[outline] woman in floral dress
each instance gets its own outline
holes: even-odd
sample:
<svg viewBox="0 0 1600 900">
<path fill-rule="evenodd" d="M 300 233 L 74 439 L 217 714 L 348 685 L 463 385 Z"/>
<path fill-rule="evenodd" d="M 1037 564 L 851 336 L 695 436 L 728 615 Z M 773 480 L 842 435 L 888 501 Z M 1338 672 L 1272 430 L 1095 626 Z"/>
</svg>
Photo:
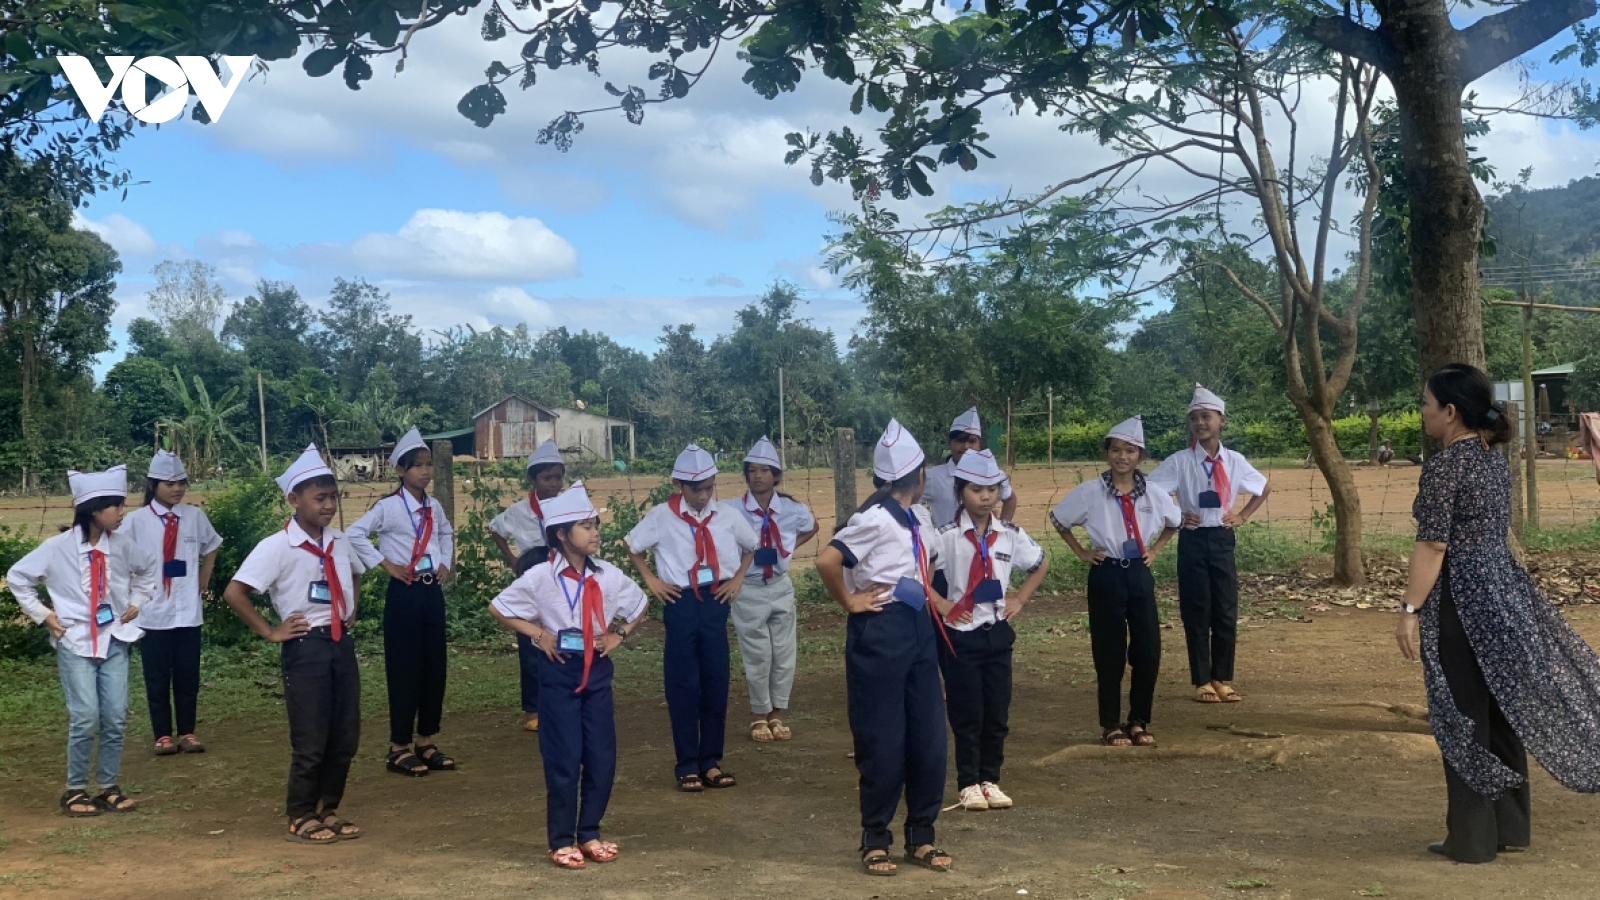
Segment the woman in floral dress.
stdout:
<svg viewBox="0 0 1600 900">
<path fill-rule="evenodd" d="M 1530 842 L 1528 751 L 1562 784 L 1578 792 L 1600 793 L 1600 661 L 1512 556 L 1508 544 L 1510 478 L 1507 463 L 1492 446 L 1510 438 L 1512 424 L 1493 401 L 1491 384 L 1483 372 L 1463 364 L 1448 364 L 1428 379 L 1422 402 L 1423 430 L 1446 446 L 1424 465 L 1414 506 L 1418 529 L 1396 636 L 1403 657 L 1423 660 L 1432 729 L 1444 758 L 1448 797 L 1447 838 L 1427 848 L 1459 862 L 1478 863 L 1492 861 L 1498 852 L 1526 849 Z"/>
</svg>

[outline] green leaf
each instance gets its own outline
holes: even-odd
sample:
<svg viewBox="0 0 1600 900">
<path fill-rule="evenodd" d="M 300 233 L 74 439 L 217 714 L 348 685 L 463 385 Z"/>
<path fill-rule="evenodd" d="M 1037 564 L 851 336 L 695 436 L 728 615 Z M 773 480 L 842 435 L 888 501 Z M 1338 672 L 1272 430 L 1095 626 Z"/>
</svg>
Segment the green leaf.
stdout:
<svg viewBox="0 0 1600 900">
<path fill-rule="evenodd" d="M 459 112 L 479 127 L 488 127 L 498 115 L 504 113 L 507 107 L 505 97 L 497 86 L 484 84 L 476 86 L 467 92 L 457 106 Z"/>
<path fill-rule="evenodd" d="M 495 41 L 504 38 L 507 33 L 504 23 L 497 8 L 491 8 L 485 15 L 482 26 L 481 35 L 485 41 Z"/>
<path fill-rule="evenodd" d="M 345 48 L 335 47 L 325 47 L 314 51 L 308 55 L 303 64 L 304 71 L 312 77 L 321 77 L 330 73 L 334 67 L 344 60 L 347 52 Z"/>
</svg>

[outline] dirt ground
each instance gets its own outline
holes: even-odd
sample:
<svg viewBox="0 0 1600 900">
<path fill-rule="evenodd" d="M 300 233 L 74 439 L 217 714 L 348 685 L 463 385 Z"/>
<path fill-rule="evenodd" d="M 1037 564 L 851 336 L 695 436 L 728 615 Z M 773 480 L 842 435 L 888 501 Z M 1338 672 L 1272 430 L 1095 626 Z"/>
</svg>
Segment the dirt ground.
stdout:
<svg viewBox="0 0 1600 900">
<path fill-rule="evenodd" d="M 40 897 L 511 897 L 571 894 L 610 898 L 788 896 L 825 898 L 998 897 L 1188 900 L 1207 898 L 1592 898 L 1600 895 L 1593 849 L 1600 844 L 1600 800 L 1562 791 L 1540 770 L 1534 776 L 1534 848 L 1487 866 L 1464 868 L 1424 852 L 1425 843 L 1442 837 L 1445 800 L 1440 758 L 1424 723 L 1387 709 L 1424 703 L 1419 667 L 1400 660 L 1391 640 L 1392 615 L 1351 609 L 1309 613 L 1309 623 L 1250 616 L 1241 633 L 1240 706 L 1201 706 L 1188 701 L 1181 631 L 1167 630 L 1157 713 L 1158 750 L 1095 747 L 1094 690 L 1080 599 L 1041 599 L 1022 619 L 1005 785 L 1019 803 L 1012 811 L 941 815 L 939 844 L 956 856 L 956 871 L 943 875 L 907 868 L 893 879 L 868 879 L 854 865 L 858 823 L 842 677 L 836 655 L 828 657 L 797 685 L 793 743 L 757 746 L 743 739 L 743 687 L 735 678 L 726 765 L 742 779 L 738 788 L 688 796 L 671 790 L 669 725 L 657 684 L 636 685 L 619 701 L 620 775 L 604 828 L 624 849 L 620 862 L 578 873 L 556 871 L 543 859 L 543 792 L 536 738 L 517 727 L 513 710 L 448 716 L 449 749 L 462 759 L 462 770 L 409 781 L 381 769 L 383 722 L 369 695 L 364 742 L 343 811 L 366 828 L 365 838 L 333 847 L 301 847 L 278 839 L 287 744 L 281 716 L 244 722 L 202 705 L 209 754 L 155 759 L 146 754 L 142 723 L 132 723 L 123 783 L 139 786 L 140 812 L 77 822 L 56 814 L 61 737 L 5 735 L 12 759 L 0 792 L 0 890 Z M 804 624 L 808 640 L 839 641 L 843 623 L 831 611 L 815 611 Z M 1568 612 L 1591 641 L 1600 639 L 1600 610 L 1579 607 Z M 1249 738 L 1214 729 L 1229 726 L 1283 737 Z M 497 671 L 514 679 L 515 658 L 507 653 Z"/>
</svg>

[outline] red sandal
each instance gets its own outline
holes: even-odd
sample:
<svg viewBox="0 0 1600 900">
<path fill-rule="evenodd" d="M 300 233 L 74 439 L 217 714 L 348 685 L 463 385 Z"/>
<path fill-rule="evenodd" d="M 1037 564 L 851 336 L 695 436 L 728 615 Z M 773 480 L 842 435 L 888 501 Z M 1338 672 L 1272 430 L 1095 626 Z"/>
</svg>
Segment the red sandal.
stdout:
<svg viewBox="0 0 1600 900">
<path fill-rule="evenodd" d="M 581 854 L 589 860 L 598 863 L 605 863 L 613 861 L 620 855 L 620 848 L 613 843 L 594 840 L 580 846 Z"/>
<path fill-rule="evenodd" d="M 579 848 L 574 846 L 549 851 L 548 855 L 554 865 L 559 868 L 573 870 L 584 869 L 586 865 L 584 853 Z"/>
</svg>

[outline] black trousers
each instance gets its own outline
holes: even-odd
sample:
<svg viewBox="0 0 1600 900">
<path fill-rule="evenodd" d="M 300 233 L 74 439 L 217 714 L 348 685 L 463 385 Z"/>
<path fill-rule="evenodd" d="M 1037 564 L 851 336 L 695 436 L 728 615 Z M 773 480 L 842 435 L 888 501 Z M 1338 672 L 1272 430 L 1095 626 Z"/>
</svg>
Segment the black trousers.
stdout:
<svg viewBox="0 0 1600 900">
<path fill-rule="evenodd" d="M 862 829 L 861 849 L 889 848 L 893 839 L 889 828 L 904 792 L 906 800 L 905 839 L 908 849 L 935 842 L 934 825 L 943 802 L 947 757 L 944 702 L 938 665 L 936 624 L 927 609 L 916 611 L 899 602 L 890 602 L 880 612 L 850 614 L 847 623 L 846 662 L 848 711 L 858 771 Z"/>
<path fill-rule="evenodd" d="M 1456 708 L 1474 722 L 1474 739 L 1525 780 L 1494 801 L 1481 796 L 1454 772 L 1446 761 L 1445 770 L 1448 799 L 1446 853 L 1456 861 L 1474 863 L 1492 861 L 1500 846 L 1527 847 L 1531 840 L 1530 797 L 1527 757 L 1524 746 L 1503 715 L 1488 686 L 1468 640 L 1446 581 L 1440 593 L 1439 658 Z"/>
<path fill-rule="evenodd" d="M 967 631 L 945 629 L 951 646 L 947 647 L 943 639 L 935 641 L 943 678 L 948 721 L 953 735 L 958 787 L 962 788 L 986 782 L 998 784 L 1003 760 L 1012 690 L 1012 662 L 1015 633 L 1008 621 Z"/>
<path fill-rule="evenodd" d="M 440 730 L 447 668 L 444 599 L 440 585 L 415 581 L 410 585 L 391 578 L 387 588 L 383 621 L 386 677 L 391 725 L 390 740 L 395 745 L 410 745 L 414 733 L 429 738 Z"/>
<path fill-rule="evenodd" d="M 540 690 L 539 663 L 543 654 L 529 637 L 518 632 L 516 636 L 519 660 L 521 706 L 524 713 L 537 715 L 539 711 L 539 694 Z"/>
<path fill-rule="evenodd" d="M 201 627 L 194 626 L 147 631 L 139 643 L 152 730 L 155 739 L 195 733 L 197 698 L 200 685 Z M 173 726 L 174 711 L 176 715 L 176 732 Z"/>
<path fill-rule="evenodd" d="M 1153 575 L 1143 561 L 1134 561 L 1124 568 L 1119 560 L 1108 560 L 1089 568 L 1087 596 L 1092 653 L 1097 677 L 1099 718 L 1102 729 L 1118 727 L 1124 723 L 1121 717 L 1121 687 L 1125 667 L 1132 670 L 1128 724 L 1149 725 L 1152 717 L 1153 698 L 1160 667 L 1161 641 Z"/>
<path fill-rule="evenodd" d="M 342 800 L 350 766 L 359 744 L 360 722 L 360 679 L 353 638 L 346 632 L 339 643 L 333 642 L 329 628 L 323 627 L 281 645 L 281 665 L 292 752 L 288 783 L 286 812 L 292 819 L 316 811 L 319 805 L 325 810 L 336 809 Z"/>
<path fill-rule="evenodd" d="M 1235 535 L 1233 529 L 1217 527 L 1186 530 L 1180 532 L 1177 563 L 1180 614 L 1185 630 L 1192 684 L 1198 686 L 1213 681 L 1230 682 L 1234 676 L 1238 610 L 1238 580 L 1234 555 Z"/>
<path fill-rule="evenodd" d="M 731 660 L 727 629 L 731 606 L 716 598 L 713 586 L 683 587 L 677 601 L 663 605 L 665 644 L 663 651 L 663 678 L 675 753 L 675 777 L 704 773 L 720 766 L 724 752 Z"/>
</svg>

